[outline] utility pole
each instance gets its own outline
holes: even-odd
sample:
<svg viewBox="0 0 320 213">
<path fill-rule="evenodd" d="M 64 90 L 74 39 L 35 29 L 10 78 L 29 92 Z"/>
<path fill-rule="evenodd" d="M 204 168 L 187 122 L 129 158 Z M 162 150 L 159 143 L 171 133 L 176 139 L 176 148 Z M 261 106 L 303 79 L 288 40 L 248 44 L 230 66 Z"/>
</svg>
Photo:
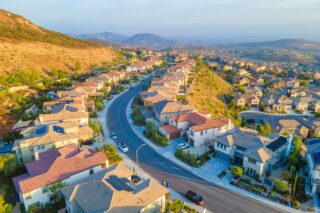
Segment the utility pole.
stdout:
<svg viewBox="0 0 320 213">
<path fill-rule="evenodd" d="M 141 145 L 136 149 L 136 174 L 138 174 L 138 168 L 139 170 L 138 163 L 138 152 L 141 148 L 145 146 L 146 144 L 145 143 Z"/>
</svg>

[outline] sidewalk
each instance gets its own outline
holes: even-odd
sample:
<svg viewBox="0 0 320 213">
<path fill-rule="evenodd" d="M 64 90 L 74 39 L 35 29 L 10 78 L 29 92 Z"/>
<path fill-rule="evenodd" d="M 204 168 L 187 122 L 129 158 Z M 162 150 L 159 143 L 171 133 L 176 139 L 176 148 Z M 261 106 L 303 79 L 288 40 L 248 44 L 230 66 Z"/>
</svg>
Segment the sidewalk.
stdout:
<svg viewBox="0 0 320 213">
<path fill-rule="evenodd" d="M 190 166 L 175 158 L 174 152 L 169 150 L 176 146 L 173 144 L 165 148 L 159 147 L 146 138 L 143 133 L 145 127 L 141 127 L 135 126 L 130 116 L 131 112 L 131 105 L 133 100 L 132 98 L 126 109 L 126 115 L 130 126 L 137 136 L 153 149 L 174 163 L 188 170 L 194 174 L 218 186 L 226 189 L 240 194 L 273 207 L 276 209 L 282 210 L 286 212 L 300 212 L 297 210 L 272 201 L 268 199 L 261 197 L 242 189 L 232 185 L 230 183 L 232 176 L 227 175 L 222 179 L 219 178 L 217 172 L 214 170 L 212 171 L 201 168 L 195 168 Z M 208 162 L 202 167 L 207 168 Z"/>
<path fill-rule="evenodd" d="M 102 143 L 94 143 L 94 144 L 90 146 L 95 148 L 102 147 L 106 143 L 115 145 L 116 148 L 118 146 L 117 145 L 113 139 L 111 138 L 107 127 L 106 118 L 109 108 L 113 101 L 123 94 L 125 91 L 122 92 L 114 96 L 114 98 L 110 101 L 104 101 L 105 106 L 103 110 L 99 112 L 98 121 L 100 122 L 103 132 L 104 138 L 104 142 Z M 118 152 L 122 157 L 127 167 L 133 171 L 135 171 L 143 178 L 148 179 L 150 178 L 155 179 L 147 173 L 142 169 L 139 167 L 137 171 L 136 163 L 133 161 L 126 155 L 122 152 Z M 192 203 L 183 196 L 180 194 L 171 189 L 170 188 L 170 192 L 171 198 L 175 199 L 178 198 L 182 200 L 189 206 L 195 209 L 200 213 L 204 212 L 209 213 L 211 212 L 207 210 L 200 206 L 196 205 Z M 141 82 L 139 82 L 132 86 L 134 86 Z M 130 104 L 131 106 L 131 101 Z"/>
</svg>

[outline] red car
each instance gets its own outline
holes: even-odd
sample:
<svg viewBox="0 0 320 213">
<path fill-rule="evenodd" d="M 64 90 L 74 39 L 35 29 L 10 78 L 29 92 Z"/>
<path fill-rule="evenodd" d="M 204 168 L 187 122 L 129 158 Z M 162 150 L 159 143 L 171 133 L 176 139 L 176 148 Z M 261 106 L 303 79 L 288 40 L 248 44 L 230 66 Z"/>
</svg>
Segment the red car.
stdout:
<svg viewBox="0 0 320 213">
<path fill-rule="evenodd" d="M 198 205 L 204 205 L 204 199 L 202 198 L 203 197 L 194 192 L 189 190 L 188 192 L 187 190 L 186 196 L 187 198 Z"/>
</svg>

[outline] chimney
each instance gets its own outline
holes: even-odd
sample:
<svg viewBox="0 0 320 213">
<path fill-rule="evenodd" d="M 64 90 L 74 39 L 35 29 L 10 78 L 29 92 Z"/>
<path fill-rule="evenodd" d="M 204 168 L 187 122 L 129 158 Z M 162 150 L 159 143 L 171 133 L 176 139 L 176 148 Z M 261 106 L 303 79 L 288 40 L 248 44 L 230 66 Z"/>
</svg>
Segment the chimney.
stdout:
<svg viewBox="0 0 320 213">
<path fill-rule="evenodd" d="M 290 149 L 292 144 L 293 137 L 291 133 L 287 139 L 288 143 L 286 151 L 285 156 L 288 157 L 290 153 Z"/>
<path fill-rule="evenodd" d="M 37 162 L 40 158 L 39 157 L 39 152 L 36 151 L 34 154 L 34 157 Z"/>
</svg>

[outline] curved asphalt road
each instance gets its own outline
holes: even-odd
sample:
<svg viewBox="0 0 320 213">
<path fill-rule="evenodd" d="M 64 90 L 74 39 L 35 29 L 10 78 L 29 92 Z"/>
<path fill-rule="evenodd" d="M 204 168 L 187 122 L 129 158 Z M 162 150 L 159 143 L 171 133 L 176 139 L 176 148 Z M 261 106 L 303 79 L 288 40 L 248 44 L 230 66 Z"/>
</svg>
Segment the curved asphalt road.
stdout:
<svg viewBox="0 0 320 213">
<path fill-rule="evenodd" d="M 180 193 L 184 193 L 189 189 L 198 193 L 204 197 L 205 201 L 205 207 L 209 210 L 215 213 L 239 212 L 257 212 L 261 213 L 280 212 L 270 206 L 219 187 L 202 179 L 183 168 L 173 163 L 153 150 L 153 149 L 145 145 L 139 152 L 139 166 L 149 174 L 160 181 L 161 180 L 165 180 L 170 183 L 171 187 L 176 191 Z M 117 142 L 125 142 L 129 148 L 130 151 L 126 153 L 132 160 L 136 160 L 135 151 L 140 145 L 144 143 L 133 131 L 130 127 L 126 118 L 126 108 L 130 100 L 142 90 L 142 85 L 139 84 L 123 94 L 112 102 L 107 115 L 107 126 L 110 132 L 115 132 L 117 135 Z"/>
</svg>

